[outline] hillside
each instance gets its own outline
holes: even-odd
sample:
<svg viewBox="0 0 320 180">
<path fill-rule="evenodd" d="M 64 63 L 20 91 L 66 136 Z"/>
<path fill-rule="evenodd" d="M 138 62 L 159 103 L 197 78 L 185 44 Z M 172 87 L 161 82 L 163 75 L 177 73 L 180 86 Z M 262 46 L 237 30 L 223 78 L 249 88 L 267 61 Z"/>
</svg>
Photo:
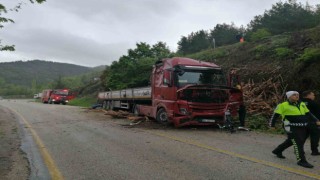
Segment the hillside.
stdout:
<svg viewBox="0 0 320 180">
<path fill-rule="evenodd" d="M 252 80 L 257 83 L 262 82 L 270 78 L 276 79 L 278 77 L 282 77 L 284 85 L 286 85 L 288 89 L 296 89 L 302 91 L 308 89 L 320 89 L 320 81 L 316 77 L 320 77 L 320 25 L 318 27 L 298 32 L 290 33 L 286 33 L 279 35 L 267 37 L 257 41 L 251 42 L 237 43 L 232 45 L 219 47 L 215 49 L 211 49 L 187 56 L 193 58 L 208 61 L 212 61 L 220 65 L 226 70 L 230 69 L 232 67 L 238 68 L 244 82 L 246 83 Z"/>
<path fill-rule="evenodd" d="M 270 115 L 276 104 L 283 100 L 285 92 L 289 90 L 296 90 L 300 92 L 307 90 L 314 90 L 319 93 L 320 87 L 320 82 L 318 78 L 320 75 L 320 25 L 318 27 L 297 32 L 289 33 L 284 33 L 279 35 L 266 37 L 257 41 L 238 43 L 231 45 L 218 47 L 214 49 L 210 49 L 193 54 L 188 55 L 188 57 L 213 62 L 221 66 L 227 73 L 230 68 L 237 68 L 244 84 L 244 89 L 245 101 L 247 105 L 249 113 L 254 113 Z"/>
<path fill-rule="evenodd" d="M 57 80 L 59 77 L 74 76 L 82 74 L 87 73 L 93 70 L 93 68 L 70 64 L 64 63 L 52 62 L 37 60 L 23 62 L 21 61 L 0 63 L 0 77 L 5 83 L 30 87 L 32 86 L 32 82 L 36 81 L 37 84 L 42 84 L 51 82 Z"/>
</svg>

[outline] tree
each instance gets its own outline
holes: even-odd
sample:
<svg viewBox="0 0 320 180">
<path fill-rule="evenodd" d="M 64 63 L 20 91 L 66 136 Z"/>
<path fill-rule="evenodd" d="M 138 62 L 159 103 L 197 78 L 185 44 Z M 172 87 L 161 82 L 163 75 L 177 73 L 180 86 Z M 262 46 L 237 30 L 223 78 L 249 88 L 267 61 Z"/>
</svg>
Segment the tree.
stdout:
<svg viewBox="0 0 320 180">
<path fill-rule="evenodd" d="M 245 30 L 246 29 L 242 27 L 240 28 L 236 27 L 233 23 L 230 25 L 223 23 L 225 24 L 217 24 L 214 29 L 209 32 L 202 30 L 195 32 L 196 33 L 193 32 L 189 35 L 187 37 L 183 36 L 182 37 L 178 43 L 178 49 L 177 53 L 180 54 L 184 55 L 194 53 L 213 47 L 213 39 L 215 39 L 215 45 L 219 46 L 231 44 L 238 42 L 236 38 L 236 36 L 240 34 L 242 36 Z"/>
<path fill-rule="evenodd" d="M 59 75 L 58 79 L 54 82 L 53 89 L 61 89 L 65 88 L 65 85 L 62 79 L 62 77 L 63 76 Z"/>
<path fill-rule="evenodd" d="M 162 42 L 158 42 L 158 43 L 152 46 L 146 43 L 142 42 L 136 44 L 136 49 L 128 49 L 128 55 L 125 55 L 120 58 L 119 61 L 114 61 L 111 66 L 107 67 L 101 76 L 102 84 L 105 89 L 121 89 L 134 87 L 147 86 L 149 81 L 149 77 L 151 73 L 152 69 L 152 65 L 158 60 L 167 57 L 171 57 L 172 54 L 166 44 Z"/>
<path fill-rule="evenodd" d="M 173 56 L 173 55 L 170 51 L 169 49 L 164 42 L 158 42 L 157 44 L 153 45 L 151 49 L 152 53 L 151 57 L 153 58 L 164 59 L 162 58 L 167 58 Z"/>
<path fill-rule="evenodd" d="M 298 3 L 294 0 L 289 0 L 285 3 L 279 2 L 272 6 L 272 9 L 268 10 L 262 15 L 255 16 L 248 26 L 249 32 L 255 32 L 259 29 L 264 29 L 262 28 L 268 29 L 271 34 L 274 35 L 279 34 L 285 32 L 291 32 L 314 27 L 320 24 L 320 20 L 317 11 L 314 11 L 312 7 L 307 4 L 304 6 L 300 3 Z M 319 12 L 319 5 L 318 10 Z"/>
<path fill-rule="evenodd" d="M 180 40 L 177 44 L 178 44 L 178 49 L 177 53 L 184 55 L 188 53 L 189 51 L 190 53 L 189 47 L 190 49 L 189 41 L 188 43 L 188 38 L 184 36 L 182 36 Z"/>
<path fill-rule="evenodd" d="M 178 49 L 177 53 L 182 54 L 182 55 L 189 54 L 201 51 L 202 50 L 207 49 L 210 47 L 211 43 L 210 39 L 209 41 L 209 36 L 207 31 L 201 30 L 194 33 L 193 31 L 188 37 L 184 37 L 184 35 L 178 43 Z"/>
<path fill-rule="evenodd" d="M 239 42 L 236 37 L 238 35 L 242 36 L 242 35 L 244 32 L 244 28 L 237 28 L 233 23 L 229 25 L 229 24 L 224 23 L 222 24 L 217 24 L 214 29 L 210 31 L 210 36 L 209 38 L 211 42 L 215 39 L 216 46 L 219 46 L 233 44 L 237 42 Z"/>
<path fill-rule="evenodd" d="M 4 23 L 14 23 L 14 20 L 13 20 L 9 18 L 4 17 L 3 14 L 6 14 L 8 11 L 6 7 L 2 4 L 0 2 L 0 28 L 2 28 L 4 27 Z M 15 50 L 14 45 L 2 45 L 1 42 L 1 38 L 0 40 L 0 51 L 13 51 Z M 23 3 L 21 2 L 13 8 L 11 9 L 8 10 L 10 11 L 14 11 L 18 12 L 21 7 Z M 40 4 L 41 3 L 45 2 L 47 0 L 29 0 L 31 4 L 36 2 Z"/>
</svg>

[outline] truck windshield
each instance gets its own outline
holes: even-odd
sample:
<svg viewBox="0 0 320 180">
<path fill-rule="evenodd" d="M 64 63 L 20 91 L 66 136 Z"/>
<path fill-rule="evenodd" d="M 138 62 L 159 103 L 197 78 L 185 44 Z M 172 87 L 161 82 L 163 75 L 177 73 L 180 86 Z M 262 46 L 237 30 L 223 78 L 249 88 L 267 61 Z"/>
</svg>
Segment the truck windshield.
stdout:
<svg viewBox="0 0 320 180">
<path fill-rule="evenodd" d="M 52 93 L 59 95 L 68 95 L 68 91 L 66 90 L 56 90 Z"/>
<path fill-rule="evenodd" d="M 215 69 L 197 70 L 193 70 L 187 69 L 189 70 L 183 70 L 177 73 L 177 83 L 178 87 L 182 87 L 186 85 L 193 84 L 197 84 L 199 85 L 204 84 L 217 85 L 221 85 L 225 86 L 227 83 L 226 84 L 226 79 L 223 73 L 220 69 Z"/>
</svg>

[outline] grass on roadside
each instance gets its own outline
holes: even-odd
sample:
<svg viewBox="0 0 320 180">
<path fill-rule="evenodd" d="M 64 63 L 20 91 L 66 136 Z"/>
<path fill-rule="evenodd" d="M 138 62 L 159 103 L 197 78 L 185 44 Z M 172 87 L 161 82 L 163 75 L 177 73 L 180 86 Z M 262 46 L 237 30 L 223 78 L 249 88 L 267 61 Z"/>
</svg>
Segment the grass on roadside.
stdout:
<svg viewBox="0 0 320 180">
<path fill-rule="evenodd" d="M 269 126 L 269 118 L 261 115 L 248 115 L 246 118 L 246 123 L 248 127 L 252 130 L 261 132 L 265 132 L 273 134 L 285 134 L 285 132 L 283 128 L 282 127 L 282 122 L 279 118 L 276 123 L 276 127 L 275 129 L 271 129 Z"/>
<path fill-rule="evenodd" d="M 97 100 L 96 98 L 92 97 L 79 97 L 81 98 L 76 98 L 72 100 L 67 104 L 70 105 L 75 106 L 86 107 L 90 107 L 95 104 L 96 104 Z"/>
</svg>

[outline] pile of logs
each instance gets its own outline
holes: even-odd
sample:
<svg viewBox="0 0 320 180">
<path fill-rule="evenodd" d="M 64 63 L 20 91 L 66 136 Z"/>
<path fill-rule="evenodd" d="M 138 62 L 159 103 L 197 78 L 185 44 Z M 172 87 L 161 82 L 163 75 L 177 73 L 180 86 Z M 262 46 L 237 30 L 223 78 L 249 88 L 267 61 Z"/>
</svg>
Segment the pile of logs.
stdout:
<svg viewBox="0 0 320 180">
<path fill-rule="evenodd" d="M 126 111 L 118 110 L 120 111 L 107 110 L 109 111 L 105 110 L 104 109 L 105 115 L 109 115 L 113 117 L 114 118 L 126 118 L 130 115 L 132 115 L 132 114 Z"/>
<path fill-rule="evenodd" d="M 149 119 L 146 117 L 139 116 L 135 116 L 135 115 L 127 111 L 123 111 L 119 110 L 120 111 L 114 111 L 110 110 L 108 111 L 104 110 L 105 114 L 104 112 L 105 115 L 109 115 L 113 117 L 114 118 L 126 118 L 130 120 L 134 123 L 135 123 L 139 122 L 144 121 Z"/>
<path fill-rule="evenodd" d="M 252 114 L 259 114 L 268 116 L 272 114 L 274 109 L 278 103 L 282 102 L 284 99 L 287 85 L 284 84 L 281 76 L 277 76 L 279 77 L 273 77 L 267 80 L 257 83 L 253 82 L 253 80 L 249 80 L 248 83 L 245 83 L 242 88 L 243 88 L 244 99 L 247 111 L 247 113 Z"/>
</svg>

